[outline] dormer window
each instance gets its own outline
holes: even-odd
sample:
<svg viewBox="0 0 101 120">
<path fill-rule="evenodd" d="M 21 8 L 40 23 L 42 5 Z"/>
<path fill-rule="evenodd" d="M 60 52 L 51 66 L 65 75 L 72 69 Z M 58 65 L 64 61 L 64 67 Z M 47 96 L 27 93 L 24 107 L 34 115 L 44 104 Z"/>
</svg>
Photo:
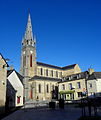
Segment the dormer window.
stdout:
<svg viewBox="0 0 101 120">
<path fill-rule="evenodd" d="M 69 80 L 71 80 L 71 77 L 69 77 Z"/>
<path fill-rule="evenodd" d="M 81 78 L 81 74 L 78 74 L 77 77 L 77 79 Z"/>
</svg>

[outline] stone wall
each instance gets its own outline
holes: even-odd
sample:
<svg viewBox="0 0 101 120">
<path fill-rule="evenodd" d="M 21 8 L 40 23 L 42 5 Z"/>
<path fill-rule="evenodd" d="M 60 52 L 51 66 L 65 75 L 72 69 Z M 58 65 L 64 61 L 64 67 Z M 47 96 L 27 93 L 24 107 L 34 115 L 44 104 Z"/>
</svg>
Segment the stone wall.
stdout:
<svg viewBox="0 0 101 120">
<path fill-rule="evenodd" d="M 5 109 L 6 95 L 6 85 L 7 71 L 7 66 L 2 56 L 0 54 L 0 114 L 4 113 Z"/>
</svg>

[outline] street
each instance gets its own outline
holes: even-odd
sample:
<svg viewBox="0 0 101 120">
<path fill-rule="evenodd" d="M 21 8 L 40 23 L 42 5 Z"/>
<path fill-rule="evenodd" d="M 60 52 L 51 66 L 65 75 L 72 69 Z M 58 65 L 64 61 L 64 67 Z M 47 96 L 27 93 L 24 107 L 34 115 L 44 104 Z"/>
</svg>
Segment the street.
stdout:
<svg viewBox="0 0 101 120">
<path fill-rule="evenodd" d="M 1 120 L 77 120 L 81 115 L 81 108 L 76 107 L 68 105 L 68 106 L 66 105 L 64 109 L 60 109 L 58 108 L 54 109 L 46 108 L 41 108 L 25 109 L 26 110 L 22 109 L 17 111 L 11 114 L 3 119 Z"/>
</svg>

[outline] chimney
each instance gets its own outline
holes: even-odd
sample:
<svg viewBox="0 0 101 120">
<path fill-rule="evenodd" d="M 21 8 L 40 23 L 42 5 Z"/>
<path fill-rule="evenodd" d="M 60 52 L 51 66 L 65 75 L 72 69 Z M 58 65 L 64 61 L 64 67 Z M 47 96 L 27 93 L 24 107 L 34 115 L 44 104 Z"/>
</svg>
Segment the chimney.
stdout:
<svg viewBox="0 0 101 120">
<path fill-rule="evenodd" d="M 9 70 L 14 70 L 14 68 L 12 64 L 9 68 Z"/>
<path fill-rule="evenodd" d="M 90 68 L 88 70 L 90 76 L 94 71 L 94 69 Z"/>
</svg>

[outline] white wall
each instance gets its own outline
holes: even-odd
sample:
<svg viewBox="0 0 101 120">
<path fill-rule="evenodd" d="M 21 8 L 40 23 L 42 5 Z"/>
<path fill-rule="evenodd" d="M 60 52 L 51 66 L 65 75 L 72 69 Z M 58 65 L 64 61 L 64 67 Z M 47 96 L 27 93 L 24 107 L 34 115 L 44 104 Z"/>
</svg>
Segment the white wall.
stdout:
<svg viewBox="0 0 101 120">
<path fill-rule="evenodd" d="M 94 93 L 97 93 L 97 83 L 96 79 L 92 79 L 94 80 L 88 80 L 87 83 L 88 96 L 93 97 L 94 97 Z M 90 87 L 90 84 L 92 84 L 92 87 Z"/>
<path fill-rule="evenodd" d="M 96 84 L 97 82 L 97 92 L 100 93 L 101 93 L 101 79 L 97 79 Z"/>
<path fill-rule="evenodd" d="M 16 93 L 15 105 L 18 106 L 22 106 L 23 104 L 23 86 L 21 82 L 15 72 L 14 70 L 8 77 L 9 82 L 10 82 L 13 87 L 17 92 Z M 20 102 L 21 103 L 17 104 L 17 98 L 18 96 L 22 96 L 20 98 Z"/>
</svg>

